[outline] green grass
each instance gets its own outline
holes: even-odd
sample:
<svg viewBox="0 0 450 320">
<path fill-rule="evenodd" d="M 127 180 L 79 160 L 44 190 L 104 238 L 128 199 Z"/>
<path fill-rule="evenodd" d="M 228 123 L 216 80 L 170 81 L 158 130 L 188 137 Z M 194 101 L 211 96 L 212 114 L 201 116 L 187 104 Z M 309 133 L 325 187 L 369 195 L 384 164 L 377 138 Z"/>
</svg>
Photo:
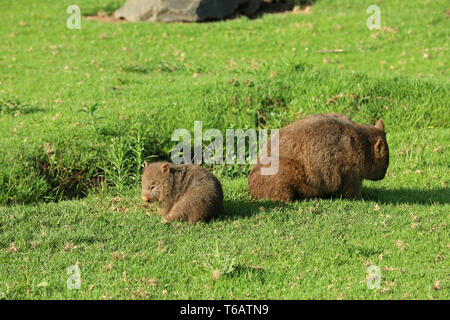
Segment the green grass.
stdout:
<svg viewBox="0 0 450 320">
<path fill-rule="evenodd" d="M 212 23 L 190 24 L 156 24 L 106 23 L 82 19 L 82 30 L 67 30 L 65 9 L 75 2 L 85 15 L 112 11 L 125 1 L 1 1 L 0 9 L 4 14 L 0 28 L 0 280 L 0 298 L 13 299 L 120 298 L 176 299 L 180 298 L 327 299 L 449 299 L 449 236 L 450 128 L 448 60 L 448 9 L 446 1 L 380 1 L 382 30 L 369 31 L 366 26 L 366 9 L 373 2 L 317 0 L 310 15 L 275 14 L 252 20 L 245 18 Z M 192 225 L 180 222 L 164 224 L 155 214 L 156 207 L 143 207 L 138 192 L 143 159 L 168 158 L 174 145 L 169 138 L 175 128 L 193 129 L 193 121 L 202 120 L 205 128 L 279 128 L 306 114 L 335 111 L 346 113 L 359 123 L 372 123 L 380 117 L 385 121 L 392 161 L 385 179 L 379 182 L 364 182 L 362 202 L 334 199 L 305 201 L 287 204 L 251 200 L 245 183 L 249 166 L 213 166 L 225 189 L 225 215 L 211 223 Z M 369 290 L 366 285 L 366 268 L 372 264 L 381 267 L 381 289 Z M 66 289 L 67 267 L 76 264 L 81 268 L 81 290 Z M 344 49 L 342 53 L 320 53 L 332 49 Z"/>
</svg>

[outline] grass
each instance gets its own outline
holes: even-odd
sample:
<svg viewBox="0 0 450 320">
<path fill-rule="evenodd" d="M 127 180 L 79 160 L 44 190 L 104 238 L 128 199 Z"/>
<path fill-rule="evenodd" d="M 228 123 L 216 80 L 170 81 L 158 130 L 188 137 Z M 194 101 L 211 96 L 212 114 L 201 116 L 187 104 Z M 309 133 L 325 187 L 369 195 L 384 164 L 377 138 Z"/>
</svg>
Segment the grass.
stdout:
<svg viewBox="0 0 450 320">
<path fill-rule="evenodd" d="M 449 291 L 449 152 L 450 129 L 448 61 L 448 9 L 445 1 L 400 1 L 380 2 L 382 30 L 368 30 L 366 25 L 368 1 L 316 1 L 310 14 L 275 14 L 252 20 L 245 18 L 205 24 L 152 24 L 106 23 L 82 19 L 82 30 L 67 30 L 65 24 L 67 6 L 76 3 L 85 15 L 112 11 L 124 1 L 4 1 L 0 5 L 4 15 L 0 29 L 0 260 L 0 297 L 6 299 L 88 298 L 147 299 L 209 298 L 218 299 L 315 299 L 449 299 Z M 334 111 L 346 113 L 359 123 L 372 123 L 381 117 L 386 125 L 392 160 L 386 178 L 379 182 L 363 182 L 363 202 L 338 199 L 314 200 L 285 204 L 251 200 L 246 185 L 247 166 L 230 165 L 211 168 L 221 180 L 225 191 L 225 215 L 211 223 L 192 225 L 181 222 L 162 224 L 153 207 L 144 207 L 139 198 L 139 182 L 143 159 L 168 158 L 175 143 L 169 139 L 175 128 L 193 129 L 193 121 L 202 120 L 204 129 L 211 128 L 278 128 L 305 114 Z M 367 269 L 371 264 L 381 267 L 381 288 L 372 291 L 366 287 Z M 67 290 L 68 266 L 79 265 L 82 279 L 81 290 Z M 321 53 L 320 50 L 343 49 L 341 53 Z"/>
</svg>

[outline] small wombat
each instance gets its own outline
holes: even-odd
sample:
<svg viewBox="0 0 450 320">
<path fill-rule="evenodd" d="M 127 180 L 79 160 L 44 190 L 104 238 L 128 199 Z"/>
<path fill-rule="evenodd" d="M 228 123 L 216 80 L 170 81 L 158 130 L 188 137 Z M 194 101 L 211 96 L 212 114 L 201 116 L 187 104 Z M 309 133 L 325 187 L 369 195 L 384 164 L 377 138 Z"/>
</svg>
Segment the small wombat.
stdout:
<svg viewBox="0 0 450 320">
<path fill-rule="evenodd" d="M 261 169 L 267 166 L 261 164 L 261 155 L 252 169 L 248 179 L 249 189 L 254 198 L 264 198 L 286 202 L 304 198 L 325 197 L 340 195 L 345 198 L 354 199 L 361 199 L 361 188 L 363 179 L 380 180 L 384 178 L 389 162 L 389 153 L 383 121 L 379 119 L 375 126 L 361 125 L 355 123 L 344 115 L 332 113 L 327 115 L 321 114 L 311 115 L 300 119 L 279 130 L 279 163 L 278 172 L 273 175 L 261 175 Z M 270 139 L 266 148 L 270 152 Z"/>
<path fill-rule="evenodd" d="M 207 220 L 223 213 L 223 193 L 221 185 L 219 181 L 215 176 L 205 169 L 197 165 L 191 164 L 184 164 L 178 165 L 167 162 L 159 162 L 148 164 L 146 161 L 142 181 L 142 199 L 147 202 L 151 202 L 158 201 L 158 210 L 157 214 L 168 220 L 185 220 L 193 223 L 202 220 Z"/>
</svg>

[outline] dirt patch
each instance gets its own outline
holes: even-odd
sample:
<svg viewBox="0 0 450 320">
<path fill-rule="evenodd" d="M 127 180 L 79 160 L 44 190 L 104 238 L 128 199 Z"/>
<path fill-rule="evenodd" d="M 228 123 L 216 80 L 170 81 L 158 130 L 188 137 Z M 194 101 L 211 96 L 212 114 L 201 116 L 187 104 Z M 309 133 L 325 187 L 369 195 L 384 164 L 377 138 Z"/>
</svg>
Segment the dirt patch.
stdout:
<svg viewBox="0 0 450 320">
<path fill-rule="evenodd" d="M 264 2 L 261 6 L 256 15 L 260 16 L 264 14 L 287 14 L 291 13 L 298 14 L 311 14 L 311 5 L 303 5 L 299 6 L 292 3 L 286 2 L 288 3 L 278 2 L 273 3 L 271 2 Z"/>
<path fill-rule="evenodd" d="M 123 23 L 128 22 L 124 19 L 117 19 L 112 15 L 106 15 L 99 13 L 99 14 L 91 16 L 85 16 L 84 18 L 88 20 L 93 20 L 102 22 L 113 23 Z"/>
<path fill-rule="evenodd" d="M 303 6 L 295 6 L 292 12 L 298 14 L 311 14 L 311 9 L 312 5 L 305 5 Z"/>
</svg>

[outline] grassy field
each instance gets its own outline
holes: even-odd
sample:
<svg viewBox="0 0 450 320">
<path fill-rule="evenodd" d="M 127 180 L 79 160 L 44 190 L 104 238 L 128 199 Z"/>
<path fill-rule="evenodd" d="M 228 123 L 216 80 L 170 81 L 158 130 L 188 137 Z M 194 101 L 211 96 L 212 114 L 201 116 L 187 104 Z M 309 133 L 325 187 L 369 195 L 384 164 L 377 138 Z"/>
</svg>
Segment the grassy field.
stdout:
<svg viewBox="0 0 450 320">
<path fill-rule="evenodd" d="M 450 108 L 448 66 L 449 62 L 449 12 L 448 1 L 409 1 L 317 0 L 308 14 L 268 14 L 256 19 L 241 18 L 221 22 L 194 24 L 108 23 L 82 18 L 82 30 L 66 29 L 67 7 L 77 3 L 83 15 L 114 11 L 124 0 L 0 1 L 0 11 L 4 13 L 0 28 L 0 278 L 0 299 L 365 299 L 449 299 L 450 287 L 449 253 L 450 171 Z M 179 127 L 193 131 L 195 121 L 203 121 L 203 129 L 252 128 L 279 128 L 306 114 L 334 111 L 344 113 L 361 123 L 373 123 L 380 117 L 385 122 L 391 158 L 386 178 L 378 182 L 364 182 L 361 201 L 319 199 L 286 204 L 252 200 L 248 192 L 246 176 L 251 166 L 228 165 L 211 167 L 225 187 L 225 215 L 207 224 L 163 223 L 156 214 L 156 206 L 145 206 L 140 199 L 139 181 L 144 160 L 168 159 L 172 148 L 171 133 Z M 374 2 L 381 8 L 381 30 L 368 30 L 366 8 Z M 381 269 L 380 289 L 367 288 L 367 268 L 373 264 Z M 69 266 L 79 266 L 82 282 L 79 290 L 67 288 Z"/>
</svg>

